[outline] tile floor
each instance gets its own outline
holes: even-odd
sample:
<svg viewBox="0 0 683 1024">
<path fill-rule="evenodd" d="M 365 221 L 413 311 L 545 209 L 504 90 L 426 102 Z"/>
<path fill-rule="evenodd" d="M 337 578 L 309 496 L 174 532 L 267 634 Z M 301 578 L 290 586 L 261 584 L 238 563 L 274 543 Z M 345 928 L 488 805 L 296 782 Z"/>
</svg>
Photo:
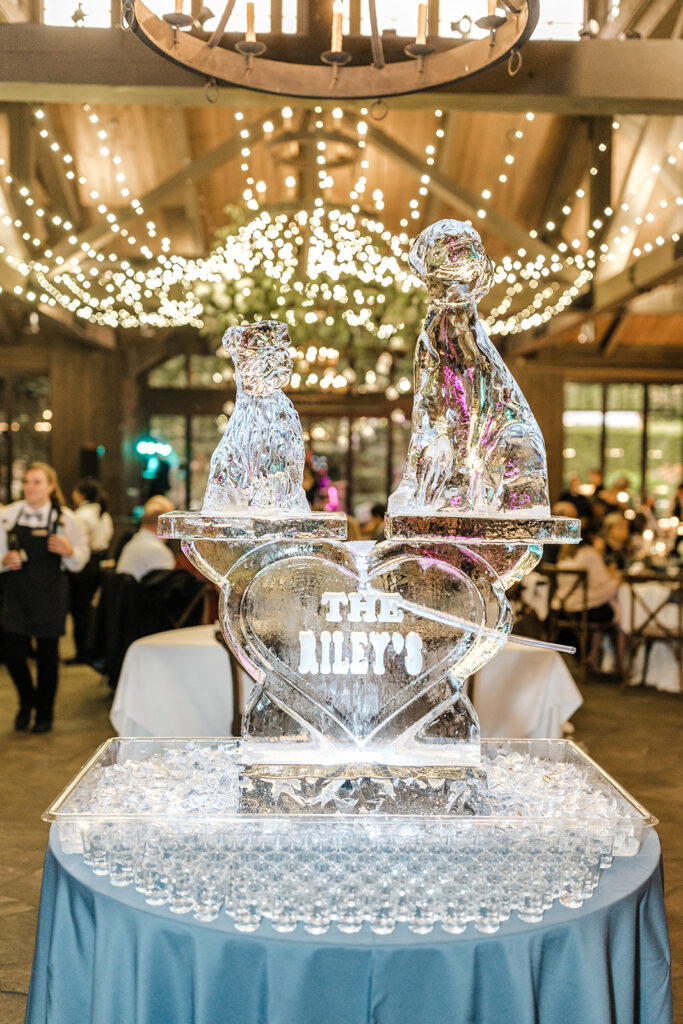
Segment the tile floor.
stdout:
<svg viewBox="0 0 683 1024">
<path fill-rule="evenodd" d="M 39 819 L 42 812 L 93 751 L 113 731 L 108 719 L 110 692 L 93 671 L 82 667 L 62 667 L 54 731 L 45 737 L 12 732 L 15 709 L 14 692 L 4 667 L 0 667 L 0 1024 L 22 1023 L 32 960 L 43 857 L 49 827 Z M 683 721 L 683 698 L 650 690 L 633 690 L 622 693 L 614 684 L 596 683 L 584 687 L 585 704 L 575 716 L 576 740 L 583 743 L 594 758 L 662 821 L 658 829 L 663 847 L 668 915 L 672 949 L 675 1006 L 683 1007 L 683 776 L 681 769 L 681 741 Z M 683 1022 L 682 1009 L 675 1018 Z"/>
</svg>

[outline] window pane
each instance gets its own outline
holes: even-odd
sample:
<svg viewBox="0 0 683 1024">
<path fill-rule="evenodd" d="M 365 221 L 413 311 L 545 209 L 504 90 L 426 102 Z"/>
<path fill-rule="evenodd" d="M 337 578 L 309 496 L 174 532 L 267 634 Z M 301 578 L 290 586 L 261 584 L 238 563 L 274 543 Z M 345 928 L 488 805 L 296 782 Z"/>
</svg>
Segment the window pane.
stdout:
<svg viewBox="0 0 683 1024">
<path fill-rule="evenodd" d="M 292 34 L 297 32 L 297 0 L 282 0 L 282 31 L 286 34 Z"/>
<path fill-rule="evenodd" d="M 540 6 L 539 21 L 532 37 L 536 39 L 575 40 L 579 39 L 579 32 L 584 24 L 584 0 L 543 0 Z"/>
<path fill-rule="evenodd" d="M 237 0 L 230 15 L 226 28 L 226 32 L 244 34 L 247 28 L 246 5 L 246 0 Z M 254 6 L 254 26 L 256 34 L 270 33 L 271 20 L 270 3 L 264 2 L 256 2 Z M 209 5 L 214 14 L 201 25 L 205 31 L 212 32 L 216 27 L 225 6 L 225 2 L 221 2 Z M 161 17 L 173 9 L 173 5 L 169 6 L 169 0 L 146 0 L 146 5 L 156 16 Z M 283 15 L 290 26 L 292 20 L 291 3 L 284 2 L 283 7 Z M 182 10 L 186 13 L 191 13 L 191 0 L 184 0 Z M 82 0 L 85 9 L 87 0 Z M 284 31 L 297 31 L 290 28 Z"/>
<path fill-rule="evenodd" d="M 190 478 L 190 509 L 197 510 L 202 508 L 207 481 L 209 477 L 210 460 L 223 432 L 226 420 L 224 416 L 215 417 L 211 416 L 192 416 L 191 421 L 191 454 L 189 466 Z"/>
<path fill-rule="evenodd" d="M 564 395 L 563 430 L 563 480 L 566 488 L 572 476 L 578 476 L 581 483 L 587 483 L 590 469 L 601 467 L 602 409 L 602 384 L 567 382 L 565 386 Z"/>
<path fill-rule="evenodd" d="M 388 429 L 388 418 L 363 417 L 355 421 L 352 440 L 354 451 L 354 478 L 353 497 L 355 513 L 361 522 L 369 518 L 369 511 L 373 504 L 380 503 L 385 504 L 387 499 L 386 490 Z"/>
<path fill-rule="evenodd" d="M 648 438 L 646 492 L 655 498 L 657 514 L 665 517 L 670 510 L 673 496 L 683 476 L 681 457 L 683 444 L 683 385 L 649 385 Z"/>
<path fill-rule="evenodd" d="M 157 415 L 150 418 L 150 434 L 157 440 L 166 442 L 172 446 L 173 452 L 168 458 L 168 488 L 167 495 L 177 508 L 184 509 L 186 502 L 186 485 L 187 459 L 185 425 L 186 421 L 183 415 Z"/>
<path fill-rule="evenodd" d="M 225 388 L 226 382 L 234 380 L 234 374 L 231 363 L 225 358 L 214 355 L 191 355 L 190 360 L 190 385 L 194 387 Z"/>
<path fill-rule="evenodd" d="M 641 471 L 641 457 L 643 426 L 643 385 L 619 383 L 607 385 L 607 400 L 605 448 L 605 482 L 609 488 L 620 476 L 629 480 L 629 490 L 637 497 L 640 493 L 642 480 Z"/>
<path fill-rule="evenodd" d="M 111 26 L 111 7 L 110 0 L 81 0 L 80 5 L 78 0 L 45 0 L 43 10 L 44 23 L 48 25 L 63 26 L 72 26 L 78 22 L 85 27 L 107 28 Z M 74 14 L 80 10 L 84 14 L 81 21 L 78 16 L 74 21 Z"/>
<path fill-rule="evenodd" d="M 171 387 L 185 387 L 188 385 L 187 368 L 187 361 L 185 355 L 179 355 L 168 360 L 151 370 L 148 375 L 148 387 L 155 387 L 164 388 Z"/>
</svg>

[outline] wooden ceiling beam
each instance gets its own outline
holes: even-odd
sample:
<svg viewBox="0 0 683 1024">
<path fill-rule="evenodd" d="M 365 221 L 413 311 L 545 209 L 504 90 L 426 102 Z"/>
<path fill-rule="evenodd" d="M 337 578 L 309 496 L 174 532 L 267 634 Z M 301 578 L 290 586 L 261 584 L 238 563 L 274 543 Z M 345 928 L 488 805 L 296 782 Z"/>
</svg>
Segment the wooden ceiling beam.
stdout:
<svg viewBox="0 0 683 1024">
<path fill-rule="evenodd" d="M 571 121 L 563 145 L 558 151 L 555 164 L 549 177 L 549 186 L 542 212 L 539 220 L 540 232 L 548 241 L 554 237 L 559 241 L 566 216 L 562 211 L 562 206 L 569 200 L 573 198 L 586 173 L 590 158 L 590 150 L 587 138 L 588 121 L 584 118 L 576 118 Z M 550 221 L 556 225 L 552 232 L 548 232 L 545 226 Z M 530 183 L 531 187 L 536 187 L 534 179 Z"/>
<path fill-rule="evenodd" d="M 505 357 L 525 356 L 565 341 L 565 332 L 575 329 L 587 320 L 603 312 L 627 308 L 631 300 L 683 275 L 683 239 L 676 242 L 666 242 L 654 251 L 632 262 L 629 266 L 602 282 L 593 281 L 592 301 L 588 309 L 577 311 L 568 310 L 551 320 L 548 327 L 544 329 L 537 328 L 504 338 L 499 346 Z"/>
<path fill-rule="evenodd" d="M 24 292 L 29 280 L 7 264 L 0 262 L 0 302 L 17 303 L 29 310 L 37 309 L 43 319 L 60 333 L 74 340 L 93 347 L 112 349 L 116 347 L 116 335 L 112 328 L 91 324 L 78 320 L 73 314 L 59 306 L 53 306 L 28 300 L 23 294 L 18 295 L 14 289 L 19 286 Z"/>
<path fill-rule="evenodd" d="M 600 39 L 607 40 L 616 40 L 621 35 L 629 31 L 645 13 L 652 4 L 654 0 L 621 0 L 619 13 L 615 19 L 602 27 L 599 34 Z"/>
<path fill-rule="evenodd" d="M 522 68 L 512 81 L 504 65 L 442 89 L 390 99 L 392 108 L 432 109 L 437 102 L 442 108 L 520 112 L 527 111 L 599 115 L 639 113 L 675 114 L 683 108 L 680 87 L 680 55 L 675 40 L 620 40 L 601 38 L 577 41 L 531 41 L 524 46 Z M 170 63 L 141 44 L 132 34 L 115 29 L 77 30 L 26 23 L 0 25 L 0 101 L 49 102 L 205 106 L 204 78 Z M 242 108 L 272 106 L 273 96 L 244 89 L 221 87 L 216 98 L 217 105 Z M 310 101 L 282 96 L 277 99 L 298 107 L 310 106 Z M 318 102 L 327 107 L 338 104 L 333 96 Z M 362 103 L 346 103 L 348 109 L 357 109 Z"/>
<path fill-rule="evenodd" d="M 66 178 L 64 172 L 64 165 L 60 156 L 55 153 L 48 144 L 38 139 L 37 148 L 37 163 L 40 174 L 41 182 L 50 197 L 54 201 L 63 217 L 69 219 L 77 231 L 82 222 L 83 213 L 74 183 Z M 40 124 L 48 130 L 52 138 L 56 137 L 53 117 L 48 107 Z"/>
<path fill-rule="evenodd" d="M 632 31 L 637 32 L 641 38 L 648 38 L 652 36 L 666 16 L 670 13 L 673 8 L 679 6 L 681 0 L 653 0 L 648 7 L 632 26 Z"/>
<path fill-rule="evenodd" d="M 600 352 L 605 356 L 611 355 L 618 345 L 618 329 L 623 321 L 626 312 L 622 309 L 613 316 L 612 320 L 600 341 L 599 346 Z"/>
</svg>

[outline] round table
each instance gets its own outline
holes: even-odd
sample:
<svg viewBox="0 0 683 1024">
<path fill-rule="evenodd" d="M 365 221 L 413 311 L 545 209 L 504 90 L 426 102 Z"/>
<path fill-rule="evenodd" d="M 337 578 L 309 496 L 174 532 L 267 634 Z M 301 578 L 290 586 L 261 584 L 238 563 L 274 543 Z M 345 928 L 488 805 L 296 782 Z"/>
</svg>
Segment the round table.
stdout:
<svg viewBox="0 0 683 1024">
<path fill-rule="evenodd" d="M 354 935 L 343 935 L 333 926 L 326 935 L 313 937 L 300 928 L 288 935 L 279 935 L 267 924 L 251 935 L 238 933 L 225 913 L 208 925 L 174 915 L 165 907 L 149 907 L 133 888 L 114 889 L 106 878 L 95 877 L 77 855 L 62 852 L 53 826 L 46 858 L 35 956 L 26 1019 L 31 1024 L 407 1024 L 671 1024 L 670 956 L 664 908 L 658 837 L 650 833 L 637 857 L 618 859 L 604 875 L 594 896 L 577 911 L 554 905 L 539 925 L 523 924 L 514 916 L 494 935 L 481 935 L 470 926 L 462 935 L 450 936 L 437 927 L 431 935 L 414 935 L 402 924 L 392 935 L 379 937 L 366 928 Z"/>
</svg>

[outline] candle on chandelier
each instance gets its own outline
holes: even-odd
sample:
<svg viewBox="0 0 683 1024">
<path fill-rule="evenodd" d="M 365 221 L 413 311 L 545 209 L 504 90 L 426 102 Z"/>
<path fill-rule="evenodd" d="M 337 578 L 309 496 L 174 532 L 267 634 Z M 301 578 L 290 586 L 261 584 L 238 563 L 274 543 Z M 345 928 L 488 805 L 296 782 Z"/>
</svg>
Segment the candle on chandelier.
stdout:
<svg viewBox="0 0 683 1024">
<path fill-rule="evenodd" d="M 256 42 L 255 29 L 255 25 L 254 4 L 253 0 L 247 0 L 246 9 L 247 25 L 245 38 L 247 42 Z"/>
<path fill-rule="evenodd" d="M 175 13 L 177 14 L 181 14 L 182 12 L 183 0 L 175 0 Z"/>
<path fill-rule="evenodd" d="M 494 16 L 496 13 L 497 0 L 488 0 L 488 16 Z"/>
<path fill-rule="evenodd" d="M 331 52 L 338 53 L 342 51 L 342 5 L 341 0 L 335 0 L 333 7 L 332 23 L 331 46 Z"/>
<path fill-rule="evenodd" d="M 426 46 L 427 36 L 427 2 L 420 0 L 418 7 L 418 17 L 417 32 L 415 42 L 418 45 Z"/>
</svg>

